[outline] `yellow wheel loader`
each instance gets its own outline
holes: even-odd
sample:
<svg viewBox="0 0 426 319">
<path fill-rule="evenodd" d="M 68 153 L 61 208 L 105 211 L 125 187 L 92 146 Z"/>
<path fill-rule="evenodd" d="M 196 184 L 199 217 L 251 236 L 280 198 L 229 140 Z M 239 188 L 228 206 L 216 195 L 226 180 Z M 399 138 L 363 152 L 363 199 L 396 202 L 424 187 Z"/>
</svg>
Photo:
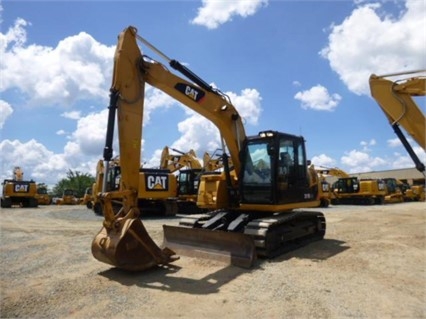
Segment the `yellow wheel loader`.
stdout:
<svg viewBox="0 0 426 319">
<path fill-rule="evenodd" d="M 312 184 L 303 137 L 266 129 L 253 136 L 247 136 L 240 115 L 228 96 L 219 90 L 212 87 L 179 62 L 170 59 L 137 34 L 136 28 L 128 27 L 119 35 L 115 55 L 104 156 L 106 172 L 113 153 L 112 143 L 115 121 L 117 117 L 122 187 L 118 191 L 103 192 L 100 197 L 104 215 L 103 226 L 92 242 L 92 254 L 98 260 L 122 269 L 138 271 L 173 262 L 179 258 L 176 253 L 183 255 L 199 253 L 226 260 L 237 266 L 252 267 L 257 257 L 271 258 L 325 236 L 326 222 L 323 213 L 304 209 L 319 206 L 318 184 Z M 218 209 L 208 213 L 181 219 L 178 226 L 163 225 L 164 241 L 162 249 L 152 240 L 139 217 L 140 213 L 137 203 L 139 180 L 138 175 L 140 162 L 145 83 L 161 90 L 191 109 L 210 120 L 219 130 L 224 152 L 224 173 L 201 175 L 200 188 L 204 187 L 210 199 Z M 142 54 L 137 43 L 137 38 L 169 62 L 169 66 L 183 75 L 185 79 L 169 71 L 166 66 Z M 123 203 L 122 209 L 115 215 L 111 203 L 114 198 L 120 198 Z M 232 161 L 232 174 L 229 166 L 227 151 Z"/>
</svg>

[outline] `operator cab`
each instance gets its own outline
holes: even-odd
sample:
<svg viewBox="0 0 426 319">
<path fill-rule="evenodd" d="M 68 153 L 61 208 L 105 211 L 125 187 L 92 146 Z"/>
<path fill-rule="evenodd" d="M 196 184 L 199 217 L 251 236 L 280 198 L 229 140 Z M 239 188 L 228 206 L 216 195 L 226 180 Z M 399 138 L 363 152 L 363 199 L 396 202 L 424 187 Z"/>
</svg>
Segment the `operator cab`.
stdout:
<svg viewBox="0 0 426 319">
<path fill-rule="evenodd" d="M 178 195 L 195 195 L 198 193 L 198 189 L 200 180 L 200 176 L 202 172 L 202 169 L 183 169 L 179 171 L 178 178 Z"/>
<path fill-rule="evenodd" d="M 242 153 L 242 176 L 240 176 L 240 186 L 241 202 L 248 204 L 270 204 L 274 205 L 314 200 L 315 196 L 309 186 L 308 164 L 306 159 L 306 155 L 303 137 L 291 135 L 274 131 L 259 132 L 258 136 L 248 138 Z"/>
</svg>

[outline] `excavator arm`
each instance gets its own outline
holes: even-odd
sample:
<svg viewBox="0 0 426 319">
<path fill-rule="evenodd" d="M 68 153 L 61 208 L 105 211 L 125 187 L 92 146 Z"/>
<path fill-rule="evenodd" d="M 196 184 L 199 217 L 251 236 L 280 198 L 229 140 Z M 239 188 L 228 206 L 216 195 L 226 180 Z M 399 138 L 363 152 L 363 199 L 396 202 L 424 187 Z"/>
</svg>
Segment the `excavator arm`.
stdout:
<svg viewBox="0 0 426 319">
<path fill-rule="evenodd" d="M 172 173 L 181 169 L 185 167 L 192 169 L 201 169 L 202 166 L 196 156 L 195 151 L 191 149 L 189 152 L 185 153 L 176 149 L 172 148 L 170 149 L 179 154 L 177 155 L 169 153 L 169 147 L 165 146 L 163 149 L 160 162 L 160 169 L 168 169 Z"/>
<path fill-rule="evenodd" d="M 425 115 L 417 104 L 413 97 L 426 96 L 426 79 L 425 75 L 426 70 L 418 70 L 420 71 L 405 72 L 383 75 L 371 75 L 369 81 L 371 94 L 383 111 L 388 119 L 390 124 L 413 160 L 418 170 L 424 174 L 425 170 L 425 165 L 420 160 L 407 140 L 404 134 L 400 128 L 401 125 L 409 135 L 421 146 L 423 150 L 426 150 L 426 119 Z M 388 78 L 396 76 L 404 76 L 404 78 L 396 81 L 393 81 Z M 414 74 L 418 76 L 412 76 L 407 78 L 407 76 Z M 417 75 L 422 73 L 424 75 Z"/>
<path fill-rule="evenodd" d="M 235 108 L 230 101 L 228 96 L 218 90 L 213 88 L 200 79 L 184 66 L 177 61 L 167 58 L 171 67 L 184 74 L 194 82 L 194 84 L 170 72 L 164 65 L 145 56 L 141 58 L 139 66 L 145 82 L 159 89 L 193 110 L 208 119 L 219 128 L 222 137 L 228 149 L 236 171 L 239 172 L 241 168 L 240 166 L 239 153 L 246 135 L 244 127 L 241 118 Z M 137 37 L 146 43 L 144 39 L 137 35 Z"/>
<path fill-rule="evenodd" d="M 173 251 L 166 248 L 160 249 L 149 235 L 139 218 L 139 213 L 137 201 L 139 181 L 139 171 L 141 152 L 141 143 L 144 97 L 144 85 L 137 67 L 140 61 L 141 54 L 135 40 L 136 28 L 128 28 L 120 34 L 114 58 L 114 67 L 110 98 L 110 102 L 105 146 L 104 151 L 104 184 L 102 194 L 99 195 L 104 216 L 103 226 L 92 243 L 92 253 L 95 258 L 101 261 L 127 270 L 138 271 L 147 269 L 158 265 L 167 264 L 175 260 Z M 119 191 L 106 192 L 106 187 L 108 167 L 112 159 L 113 151 L 112 145 L 115 122 L 116 117 L 118 122 L 119 150 L 121 161 L 121 187 Z M 121 199 L 123 207 L 116 215 L 114 212 L 112 202 L 115 198 Z"/>
</svg>

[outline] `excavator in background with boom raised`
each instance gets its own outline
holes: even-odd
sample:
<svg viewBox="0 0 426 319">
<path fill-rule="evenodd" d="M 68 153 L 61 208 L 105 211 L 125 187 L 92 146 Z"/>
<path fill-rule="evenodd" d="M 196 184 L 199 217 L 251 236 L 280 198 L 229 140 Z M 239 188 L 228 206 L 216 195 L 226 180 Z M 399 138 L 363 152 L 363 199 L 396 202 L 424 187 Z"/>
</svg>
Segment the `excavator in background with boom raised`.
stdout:
<svg viewBox="0 0 426 319">
<path fill-rule="evenodd" d="M 183 168 L 198 169 L 202 170 L 202 166 L 200 162 L 197 158 L 195 151 L 191 149 L 190 151 L 186 153 L 178 150 L 174 148 L 170 148 L 166 146 L 163 149 L 160 161 L 160 169 L 167 169 L 172 173 L 179 170 Z M 171 150 L 179 154 L 171 154 L 170 151 Z"/>
<path fill-rule="evenodd" d="M 405 130 L 423 150 L 426 150 L 426 116 L 417 104 L 414 98 L 426 95 L 426 70 L 417 70 L 415 71 L 408 71 L 383 75 L 378 75 L 372 74 L 369 79 L 369 82 L 371 94 L 387 117 L 391 126 L 412 159 L 417 170 L 421 172 L 426 176 L 424 163 L 419 158 L 405 136 L 400 127 L 401 125 Z M 390 80 L 398 76 L 399 80 Z"/>
<path fill-rule="evenodd" d="M 122 269 L 140 271 L 159 265 L 169 264 L 180 258 L 175 254 L 191 254 L 199 251 L 218 258 L 222 257 L 234 265 L 248 268 L 253 266 L 257 256 L 271 258 L 325 236 L 326 222 L 323 213 L 302 209 L 319 206 L 318 185 L 311 185 L 305 148 L 305 141 L 303 137 L 270 130 L 260 132 L 254 136 L 246 136 L 241 117 L 227 95 L 208 84 L 179 62 L 170 59 L 137 34 L 137 29 L 130 26 L 120 33 L 115 53 L 104 157 L 106 169 L 113 153 L 112 145 L 116 114 L 118 127 L 122 187 L 117 191 L 103 193 L 100 198 L 104 214 L 103 226 L 92 242 L 92 254 L 98 260 Z M 219 209 L 173 226 L 163 225 L 164 239 L 163 248 L 159 247 L 149 235 L 140 218 L 137 203 L 138 175 L 141 152 L 142 120 L 143 115 L 145 83 L 159 89 L 212 122 L 219 130 L 224 150 L 228 150 L 232 160 L 235 179 L 231 177 L 226 151 L 224 154 L 224 180 L 215 181 L 215 185 L 219 185 L 227 191 L 212 195 L 212 200 L 222 203 Z M 137 43 L 138 39 L 168 61 L 170 66 L 185 76 L 188 80 L 182 78 L 169 71 L 166 66 L 142 54 Z M 111 203 L 112 198 L 122 198 L 123 208 L 115 215 Z M 208 182 L 208 175 L 202 175 L 200 183 Z"/>
<path fill-rule="evenodd" d="M 24 173 L 20 166 L 16 166 L 13 170 L 13 179 L 5 179 L 2 184 L 3 187 L 1 199 L 1 208 L 9 208 L 15 205 L 18 205 L 22 207 L 38 207 L 37 192 L 37 186 L 36 182 L 32 180 L 28 181 L 23 179 Z"/>
<path fill-rule="evenodd" d="M 197 196 L 200 177 L 204 170 L 202 165 L 198 159 L 194 150 L 191 149 L 190 151 L 186 153 L 173 148 L 166 147 L 163 148 L 160 163 L 160 169 L 166 169 L 173 173 L 177 172 L 177 179 L 176 200 L 178 213 L 190 214 L 203 212 L 197 205 Z M 170 149 L 176 153 L 178 154 L 171 154 Z"/>
</svg>

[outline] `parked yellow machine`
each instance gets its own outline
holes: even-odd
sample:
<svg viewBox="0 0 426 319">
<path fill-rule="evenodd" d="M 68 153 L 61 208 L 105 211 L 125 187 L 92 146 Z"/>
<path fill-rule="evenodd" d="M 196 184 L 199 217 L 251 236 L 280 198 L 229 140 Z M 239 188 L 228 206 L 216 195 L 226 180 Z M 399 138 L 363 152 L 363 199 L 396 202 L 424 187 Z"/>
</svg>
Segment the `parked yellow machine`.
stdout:
<svg viewBox="0 0 426 319">
<path fill-rule="evenodd" d="M 93 186 L 91 187 L 86 188 L 81 204 L 86 206 L 88 209 L 92 209 L 93 208 L 93 204 L 94 198 L 92 193 L 93 189 Z"/>
<path fill-rule="evenodd" d="M 381 204 L 385 204 L 385 197 L 387 193 L 386 184 L 382 179 L 359 179 L 356 177 L 348 177 L 344 178 L 339 178 L 333 185 L 334 197 L 331 201 L 332 205 L 347 204 L 355 205 L 357 204 L 366 205 Z"/>
<path fill-rule="evenodd" d="M 100 261 L 124 269 L 138 271 L 173 262 L 177 259 L 175 251 L 183 255 L 185 250 L 191 254 L 201 251 L 219 257 L 227 258 L 232 264 L 244 267 L 251 267 L 258 256 L 270 258 L 315 240 L 321 240 L 325 234 L 326 223 L 323 213 L 301 209 L 319 206 L 318 185 L 312 185 L 306 155 L 304 137 L 268 130 L 253 136 L 246 136 L 241 117 L 227 95 L 212 87 L 176 60 L 171 60 L 138 35 L 135 27 L 128 27 L 119 36 L 115 56 L 104 157 L 106 167 L 112 157 L 112 144 L 115 121 L 117 117 L 121 163 L 121 187 L 118 191 L 105 192 L 101 197 L 105 220 L 102 228 L 92 241 L 92 255 Z M 178 227 L 163 225 L 165 247 L 161 248 L 152 240 L 142 223 L 137 203 L 140 182 L 138 176 L 140 162 L 145 82 L 161 90 L 209 120 L 219 129 L 224 150 L 228 151 L 232 159 L 234 176 L 231 175 L 226 153 L 224 152 L 224 169 L 219 180 L 214 179 L 210 199 L 216 205 L 220 203 L 220 210 L 181 220 Z M 191 82 L 172 73 L 162 64 L 142 55 L 135 39 L 139 39 L 169 61 L 169 65 L 187 77 Z M 122 198 L 123 208 L 117 215 L 113 212 L 111 201 L 115 198 Z M 201 177 L 200 186 L 210 184 L 211 175 L 206 174 Z"/>
<path fill-rule="evenodd" d="M 425 189 L 424 185 L 412 185 L 406 192 L 404 195 L 404 200 L 407 201 L 425 201 L 426 198 L 425 193 Z"/>
<path fill-rule="evenodd" d="M 52 204 L 52 197 L 48 194 L 47 189 L 46 187 L 37 187 L 37 191 L 36 198 L 38 202 L 38 205 L 48 205 Z"/>
<path fill-rule="evenodd" d="M 411 185 L 411 186 L 407 183 L 400 180 L 397 180 L 397 185 L 398 183 L 399 188 L 403 194 L 403 197 L 404 201 L 425 201 L 425 189 L 424 185 Z"/>
<path fill-rule="evenodd" d="M 138 177 L 139 183 L 137 197 L 137 204 L 139 208 L 145 214 L 155 214 L 169 216 L 175 215 L 178 211 L 178 207 L 176 195 L 177 193 L 177 177 L 167 169 L 139 168 Z M 116 157 L 107 163 L 109 164 L 104 167 L 104 161 L 100 160 L 97 165 L 96 176 L 96 180 L 92 188 L 93 198 L 92 208 L 95 214 L 102 215 L 103 213 L 100 198 L 103 189 L 109 192 L 118 191 L 122 188 L 122 173 L 120 163 L 120 157 Z M 118 211 L 122 204 L 120 197 L 113 200 L 114 211 Z"/>
<path fill-rule="evenodd" d="M 385 203 L 400 203 L 404 202 L 404 195 L 402 190 L 396 178 L 382 178 L 386 185 L 386 188 Z"/>
<path fill-rule="evenodd" d="M 28 181 L 24 180 L 23 175 L 24 174 L 20 166 L 16 166 L 13 170 L 13 179 L 5 179 L 2 184 L 3 187 L 1 201 L 1 207 L 8 208 L 13 206 L 28 207 L 38 207 L 38 202 L 36 197 L 37 193 L 37 187 L 36 182 L 32 180 Z"/>
<path fill-rule="evenodd" d="M 166 146 L 163 149 L 160 161 L 160 169 L 168 170 L 173 173 L 182 169 L 182 168 L 197 169 L 202 169 L 202 165 L 196 155 L 195 151 L 191 149 L 189 152 L 183 152 L 174 148 L 170 148 Z M 171 153 L 170 150 L 174 152 L 175 153 Z"/>
<path fill-rule="evenodd" d="M 333 205 L 348 204 L 352 205 L 357 204 L 365 205 L 380 204 L 384 204 L 386 199 L 387 190 L 385 181 L 378 179 L 358 179 L 357 177 L 353 177 L 343 170 L 336 167 L 330 168 L 326 167 L 322 167 L 315 170 L 324 178 L 328 176 L 338 177 L 337 181 L 333 183 L 331 187 L 332 191 L 330 198 Z"/>
<path fill-rule="evenodd" d="M 177 180 L 177 187 L 175 196 L 178 209 L 178 212 L 188 214 L 199 213 L 203 211 L 200 207 L 197 206 L 197 197 L 200 178 L 204 171 L 205 171 L 203 166 L 197 157 L 195 151 L 191 149 L 189 152 L 185 152 L 172 148 L 166 147 L 163 148 L 160 164 L 160 169 L 169 169 L 171 173 L 175 173 Z M 174 153 L 170 153 L 171 149 Z"/>
<path fill-rule="evenodd" d="M 63 192 L 62 197 L 60 198 L 56 201 L 56 205 L 76 205 L 80 204 L 80 199 L 75 196 L 76 192 L 72 189 L 64 189 Z"/>
</svg>

